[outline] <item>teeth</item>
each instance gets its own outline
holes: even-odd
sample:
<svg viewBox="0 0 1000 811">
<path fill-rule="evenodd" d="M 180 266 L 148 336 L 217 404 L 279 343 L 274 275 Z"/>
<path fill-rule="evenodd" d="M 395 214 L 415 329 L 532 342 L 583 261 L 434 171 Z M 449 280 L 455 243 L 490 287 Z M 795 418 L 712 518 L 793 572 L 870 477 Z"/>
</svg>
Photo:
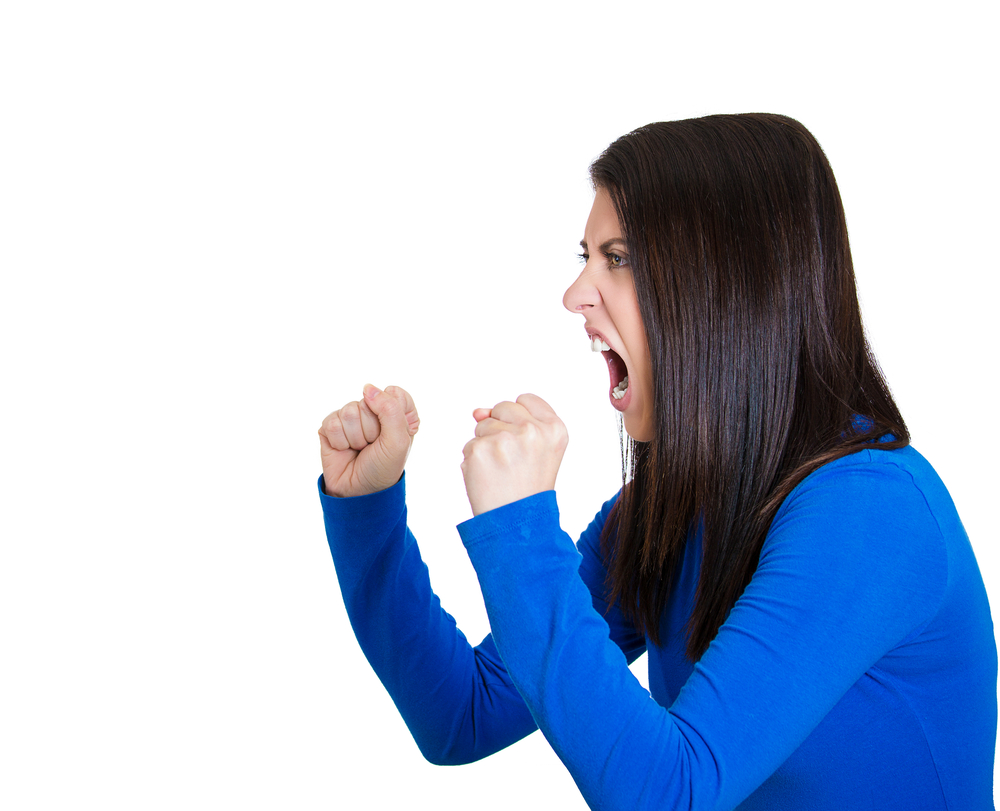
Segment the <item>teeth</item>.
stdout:
<svg viewBox="0 0 1000 811">
<path fill-rule="evenodd" d="M 624 396 L 628 388 L 628 375 L 612 390 L 612 396 L 616 399 L 622 399 Z"/>
<path fill-rule="evenodd" d="M 593 337 L 591 341 L 591 348 L 593 352 L 608 351 L 612 348 L 608 344 L 597 337 Z"/>
</svg>

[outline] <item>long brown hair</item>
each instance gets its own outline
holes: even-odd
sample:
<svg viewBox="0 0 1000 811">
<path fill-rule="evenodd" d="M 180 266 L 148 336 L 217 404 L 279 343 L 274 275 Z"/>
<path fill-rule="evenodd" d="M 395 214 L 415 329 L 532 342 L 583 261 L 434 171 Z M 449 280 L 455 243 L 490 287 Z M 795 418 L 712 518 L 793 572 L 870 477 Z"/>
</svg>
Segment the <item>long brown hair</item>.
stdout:
<svg viewBox="0 0 1000 811">
<path fill-rule="evenodd" d="M 606 525 L 603 540 L 611 598 L 656 645 L 668 587 L 689 535 L 700 529 L 704 551 L 697 594 L 688 629 L 687 655 L 694 661 L 702 655 L 754 573 L 767 531 L 783 499 L 804 477 L 823 464 L 876 443 L 884 450 L 906 446 L 910 436 L 868 345 L 863 330 L 842 203 L 830 165 L 815 138 L 797 121 L 777 115 L 745 114 L 651 124 L 617 139 L 590 167 L 592 182 L 611 195 L 625 238 L 654 377 L 654 434 L 649 442 L 626 441 L 622 494 Z"/>
</svg>

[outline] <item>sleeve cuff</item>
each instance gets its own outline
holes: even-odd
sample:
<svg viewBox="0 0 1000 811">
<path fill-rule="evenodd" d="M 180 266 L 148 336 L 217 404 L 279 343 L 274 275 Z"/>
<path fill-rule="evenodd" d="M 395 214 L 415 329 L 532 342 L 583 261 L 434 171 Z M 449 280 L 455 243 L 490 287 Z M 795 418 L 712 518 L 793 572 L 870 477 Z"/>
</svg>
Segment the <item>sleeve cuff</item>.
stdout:
<svg viewBox="0 0 1000 811">
<path fill-rule="evenodd" d="M 324 479 L 320 476 L 318 486 L 327 538 L 331 552 L 341 578 L 348 578 L 366 570 L 398 528 L 401 539 L 405 524 L 405 483 L 403 477 L 393 486 L 381 491 L 361 496 L 340 498 L 327 495 L 324 491 Z"/>
<path fill-rule="evenodd" d="M 397 483 L 387 489 L 364 495 L 351 497 L 337 497 L 326 495 L 323 475 L 318 478 L 318 488 L 324 515 L 346 521 L 370 518 L 375 515 L 382 515 L 400 510 L 405 503 L 405 471 Z"/>
<path fill-rule="evenodd" d="M 479 544 L 502 538 L 506 541 L 525 541 L 542 526 L 551 526 L 551 521 L 558 527 L 559 517 L 555 491 L 548 490 L 483 513 L 458 525 L 457 529 L 467 550 Z"/>
</svg>

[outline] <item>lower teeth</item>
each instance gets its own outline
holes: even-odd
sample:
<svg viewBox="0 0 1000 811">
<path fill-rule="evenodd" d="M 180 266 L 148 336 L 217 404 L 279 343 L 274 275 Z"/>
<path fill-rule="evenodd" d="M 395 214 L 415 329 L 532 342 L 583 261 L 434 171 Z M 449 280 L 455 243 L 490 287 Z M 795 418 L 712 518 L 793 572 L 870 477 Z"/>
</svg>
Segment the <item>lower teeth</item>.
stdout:
<svg viewBox="0 0 1000 811">
<path fill-rule="evenodd" d="M 616 399 L 622 399 L 628 388 L 628 378 L 627 376 L 612 390 L 612 396 Z"/>
</svg>

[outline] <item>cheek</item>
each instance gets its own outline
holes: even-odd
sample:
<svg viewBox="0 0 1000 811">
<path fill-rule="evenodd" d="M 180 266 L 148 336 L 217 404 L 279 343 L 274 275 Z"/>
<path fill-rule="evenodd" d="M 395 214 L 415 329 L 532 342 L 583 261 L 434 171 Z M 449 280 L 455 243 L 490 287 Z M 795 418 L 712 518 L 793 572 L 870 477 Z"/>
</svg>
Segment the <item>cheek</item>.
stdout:
<svg viewBox="0 0 1000 811">
<path fill-rule="evenodd" d="M 641 378 L 645 384 L 652 380 L 651 365 L 645 331 L 637 307 L 633 315 L 630 345 L 630 352 Z"/>
<path fill-rule="evenodd" d="M 654 373 L 651 360 L 649 355 L 645 332 L 637 304 L 634 308 L 634 328 L 632 332 L 632 356 L 636 369 L 642 403 L 642 409 L 640 417 L 643 424 L 640 429 L 641 433 L 645 434 L 647 441 L 652 432 L 654 405 L 653 399 L 654 395 L 653 385 L 654 381 Z"/>
<path fill-rule="evenodd" d="M 645 333 L 640 310 L 631 279 L 624 278 L 615 280 L 614 287 L 606 292 L 605 300 L 610 309 L 613 305 L 615 319 L 620 332 L 630 345 L 629 350 L 637 355 L 646 351 Z"/>
<path fill-rule="evenodd" d="M 645 331 L 640 310 L 634 289 L 629 281 L 627 294 L 623 296 L 627 312 L 630 331 L 635 352 L 643 357 L 647 356 Z"/>
</svg>

